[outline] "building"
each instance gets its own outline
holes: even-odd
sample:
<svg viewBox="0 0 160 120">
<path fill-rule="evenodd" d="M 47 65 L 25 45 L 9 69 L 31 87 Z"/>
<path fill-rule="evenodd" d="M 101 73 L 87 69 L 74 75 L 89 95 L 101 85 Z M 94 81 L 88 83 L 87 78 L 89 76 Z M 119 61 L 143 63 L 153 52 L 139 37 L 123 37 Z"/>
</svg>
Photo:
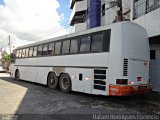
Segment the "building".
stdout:
<svg viewBox="0 0 160 120">
<path fill-rule="evenodd" d="M 150 66 L 150 79 L 151 85 L 153 89 L 153 91 L 159 91 L 160 93 L 160 0 L 132 0 L 131 7 L 131 20 L 138 24 L 142 26 L 147 30 L 150 44 L 150 55 L 151 59 Z"/>
<path fill-rule="evenodd" d="M 96 27 L 113 23 L 119 21 L 121 21 L 121 19 L 125 20 L 129 20 L 130 18 L 130 0 L 123 0 L 122 3 L 119 3 L 119 0 L 70 0 L 70 7 L 72 10 L 70 18 L 70 25 L 72 26 L 71 33 L 81 31 L 92 28 Z M 120 17 L 121 5 L 123 6 L 122 8 L 123 12 L 123 16 L 122 18 Z"/>
</svg>

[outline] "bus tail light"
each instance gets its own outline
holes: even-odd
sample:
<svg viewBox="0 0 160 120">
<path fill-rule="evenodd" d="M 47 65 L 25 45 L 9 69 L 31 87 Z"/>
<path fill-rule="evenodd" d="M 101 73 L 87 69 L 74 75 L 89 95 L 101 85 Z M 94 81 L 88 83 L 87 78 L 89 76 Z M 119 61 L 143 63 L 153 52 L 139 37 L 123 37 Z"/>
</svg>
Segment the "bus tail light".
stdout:
<svg viewBox="0 0 160 120">
<path fill-rule="evenodd" d="M 127 85 L 128 81 L 128 79 L 117 79 L 116 82 L 116 84 Z"/>
<path fill-rule="evenodd" d="M 128 82 L 129 85 L 133 85 L 135 83 L 133 82 Z"/>
</svg>

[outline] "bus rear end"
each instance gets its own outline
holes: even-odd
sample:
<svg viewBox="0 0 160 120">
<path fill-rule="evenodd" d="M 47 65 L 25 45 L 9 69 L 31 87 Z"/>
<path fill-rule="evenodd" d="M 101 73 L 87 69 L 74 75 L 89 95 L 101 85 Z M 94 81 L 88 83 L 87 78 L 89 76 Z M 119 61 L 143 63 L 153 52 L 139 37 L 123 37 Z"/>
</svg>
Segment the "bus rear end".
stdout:
<svg viewBox="0 0 160 120">
<path fill-rule="evenodd" d="M 117 68 L 118 73 L 114 73 L 116 77 L 113 77 L 113 74 L 111 74 L 110 78 L 114 79 L 114 82 L 111 82 L 111 84 L 109 84 L 109 95 L 114 96 L 120 96 L 135 95 L 149 93 L 151 90 L 151 88 L 149 84 L 149 58 L 150 60 L 149 51 L 149 45 L 148 36 L 145 30 L 141 27 L 133 23 L 129 23 L 125 22 L 126 23 L 122 24 L 121 29 L 122 36 L 118 36 L 121 37 L 121 43 L 120 48 L 117 49 L 118 52 L 115 51 L 115 54 L 112 55 L 115 56 L 119 51 L 119 55 L 120 53 L 122 57 L 120 58 L 116 58 L 118 59 L 114 61 L 118 64 L 116 66 L 112 64 L 111 64 L 114 69 L 113 70 Z M 110 61 L 112 58 L 111 56 L 111 58 Z M 119 67 L 118 65 L 119 63 Z"/>
</svg>

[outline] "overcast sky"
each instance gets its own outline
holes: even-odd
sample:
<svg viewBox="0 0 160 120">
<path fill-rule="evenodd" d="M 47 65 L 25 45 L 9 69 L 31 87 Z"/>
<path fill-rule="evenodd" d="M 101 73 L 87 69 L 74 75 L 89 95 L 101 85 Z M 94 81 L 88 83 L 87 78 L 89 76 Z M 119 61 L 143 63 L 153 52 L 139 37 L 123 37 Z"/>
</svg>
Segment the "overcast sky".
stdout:
<svg viewBox="0 0 160 120">
<path fill-rule="evenodd" d="M 6 46 L 8 42 L 8 36 L 11 35 L 11 37 L 12 43 L 21 45 L 25 43 L 28 43 L 28 41 L 41 40 L 45 39 L 47 37 L 53 37 L 63 35 L 67 33 L 68 29 L 64 28 L 67 26 L 68 27 L 70 11 L 69 8 L 69 0 L 4 0 L 0 0 L 0 46 Z"/>
</svg>

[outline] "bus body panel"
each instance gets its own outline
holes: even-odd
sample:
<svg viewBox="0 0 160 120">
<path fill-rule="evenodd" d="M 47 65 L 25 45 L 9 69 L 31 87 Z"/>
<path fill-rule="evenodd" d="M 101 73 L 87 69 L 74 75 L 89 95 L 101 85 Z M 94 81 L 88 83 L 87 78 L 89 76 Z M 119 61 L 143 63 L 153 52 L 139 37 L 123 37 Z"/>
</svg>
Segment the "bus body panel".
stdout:
<svg viewBox="0 0 160 120">
<path fill-rule="evenodd" d="M 149 53 L 149 45 L 147 32 L 141 27 L 137 25 L 138 26 L 132 25 L 134 26 L 127 26 L 127 25 L 122 27 L 123 34 L 122 35 L 124 39 L 123 42 L 123 55 L 124 59 L 128 59 L 128 82 L 132 82 L 132 85 L 148 84 L 149 80 L 149 62 L 150 58 Z M 125 31 L 131 31 L 129 32 L 125 33 L 127 32 Z M 136 46 L 136 50 L 135 48 Z"/>
<path fill-rule="evenodd" d="M 149 68 L 149 47 L 147 39 L 147 34 L 145 30 L 138 25 L 130 22 L 121 22 L 123 23 L 118 23 L 108 26 L 96 28 L 90 30 L 68 35 L 62 37 L 58 37 L 57 40 L 65 39 L 63 38 L 70 39 L 67 37 L 73 37 L 77 35 L 91 34 L 93 32 L 98 32 L 102 30 L 106 30 L 111 29 L 110 46 L 109 51 L 93 53 L 79 53 L 70 55 L 66 55 L 60 54 L 62 55 L 46 56 L 39 56 L 28 58 L 22 58 L 16 59 L 16 64 L 12 65 L 11 72 L 11 76 L 15 78 L 15 71 L 17 68 L 20 72 L 20 78 L 25 80 L 39 83 L 47 85 L 47 77 L 50 72 L 55 72 L 58 77 L 63 73 L 69 74 L 72 84 L 72 90 L 75 91 L 92 94 L 101 95 L 109 95 L 116 96 L 131 95 L 139 93 L 143 94 L 144 93 L 149 91 L 150 89 L 148 82 L 149 78 L 148 74 Z M 45 41 L 39 43 L 31 44 L 32 46 L 45 43 Z M 145 86 L 144 89 L 139 89 L 139 85 L 141 87 Z M 117 80 L 121 80 L 119 81 L 123 83 L 118 83 Z M 126 80 L 125 85 L 123 80 Z M 54 41 L 57 39 L 56 38 L 52 40 Z M 29 47 L 28 45 L 24 47 Z M 24 48 L 21 47 L 17 49 Z M 51 40 L 48 41 L 51 42 Z"/>
</svg>

